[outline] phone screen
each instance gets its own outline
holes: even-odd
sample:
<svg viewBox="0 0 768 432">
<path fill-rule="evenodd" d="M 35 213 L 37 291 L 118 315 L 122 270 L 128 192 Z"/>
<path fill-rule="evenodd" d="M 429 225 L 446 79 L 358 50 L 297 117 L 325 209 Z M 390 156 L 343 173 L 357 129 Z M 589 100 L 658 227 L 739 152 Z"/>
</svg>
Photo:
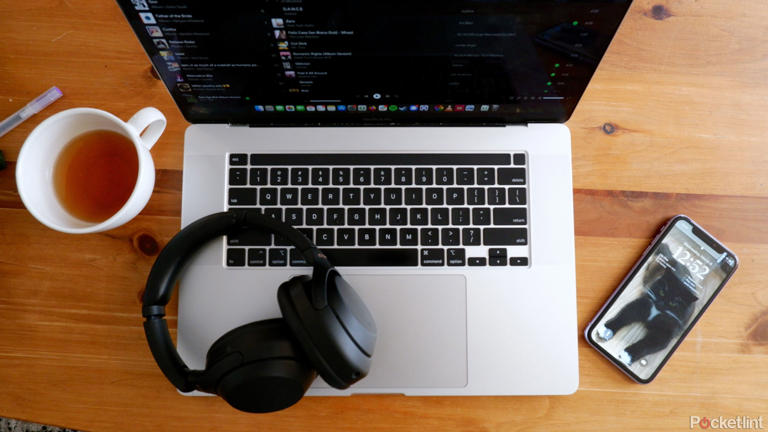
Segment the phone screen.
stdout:
<svg viewBox="0 0 768 432">
<path fill-rule="evenodd" d="M 663 232 L 589 326 L 586 335 L 589 342 L 638 382 L 646 383 L 651 381 L 699 317 L 735 270 L 737 265 L 737 257 L 685 216 L 678 216 L 672 219 Z"/>
</svg>

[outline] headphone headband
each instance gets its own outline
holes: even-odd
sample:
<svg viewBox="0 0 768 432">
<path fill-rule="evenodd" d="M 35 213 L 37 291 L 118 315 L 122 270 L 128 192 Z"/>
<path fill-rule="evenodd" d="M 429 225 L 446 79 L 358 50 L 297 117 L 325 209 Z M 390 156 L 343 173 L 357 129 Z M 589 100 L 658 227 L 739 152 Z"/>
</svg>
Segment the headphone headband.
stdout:
<svg viewBox="0 0 768 432">
<path fill-rule="evenodd" d="M 165 318 L 165 307 L 169 302 L 178 275 L 187 259 L 205 243 L 217 237 L 229 234 L 244 228 L 256 228 L 281 236 L 298 249 L 310 265 L 314 267 L 315 281 L 324 281 L 333 268 L 323 254 L 299 231 L 281 221 L 267 217 L 255 210 L 236 210 L 217 213 L 204 217 L 187 226 L 172 238 L 158 256 L 148 278 L 143 299 L 142 314 L 145 318 L 144 329 L 152 354 L 166 377 L 179 389 L 184 392 L 192 391 L 197 387 L 192 381 L 196 374 L 188 368 L 179 355 L 173 344 Z M 315 282 L 312 290 L 313 304 L 318 305 L 325 304 L 327 295 L 324 284 Z"/>
</svg>

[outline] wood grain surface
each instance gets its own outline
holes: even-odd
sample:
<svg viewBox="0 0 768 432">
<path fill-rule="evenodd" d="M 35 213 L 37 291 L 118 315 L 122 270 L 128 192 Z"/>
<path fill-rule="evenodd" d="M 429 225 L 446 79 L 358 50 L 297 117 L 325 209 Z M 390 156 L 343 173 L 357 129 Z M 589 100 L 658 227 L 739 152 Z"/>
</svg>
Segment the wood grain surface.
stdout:
<svg viewBox="0 0 768 432">
<path fill-rule="evenodd" d="M 65 97 L 0 139 L 0 148 L 11 163 L 0 174 L 0 415 L 91 431 L 154 430 L 546 430 L 688 430 L 690 416 L 768 416 L 768 292 L 764 270 L 768 259 L 768 99 L 768 3 L 764 0 L 636 0 L 568 125 L 572 133 L 579 328 L 581 332 L 664 221 L 676 213 L 687 213 L 731 247 L 741 257 L 741 267 L 653 384 L 635 385 L 579 338 L 580 388 L 574 395 L 553 397 L 405 397 L 396 395 L 306 398 L 292 409 L 269 415 L 248 415 L 233 410 L 217 398 L 183 398 L 174 391 L 154 363 L 145 342 L 139 313 L 141 291 L 154 256 L 179 227 L 183 131 L 187 126 L 162 84 L 151 76 L 149 62 L 115 3 L 103 0 L 0 0 L 0 119 L 8 116 L 53 84 L 62 88 Z M 153 150 L 158 176 L 152 200 L 138 218 L 119 228 L 102 234 L 75 236 L 50 231 L 35 220 L 22 206 L 14 182 L 14 161 L 27 134 L 44 118 L 63 109 L 83 106 L 99 107 L 125 119 L 144 106 L 156 106 L 168 116 L 169 127 Z"/>
</svg>

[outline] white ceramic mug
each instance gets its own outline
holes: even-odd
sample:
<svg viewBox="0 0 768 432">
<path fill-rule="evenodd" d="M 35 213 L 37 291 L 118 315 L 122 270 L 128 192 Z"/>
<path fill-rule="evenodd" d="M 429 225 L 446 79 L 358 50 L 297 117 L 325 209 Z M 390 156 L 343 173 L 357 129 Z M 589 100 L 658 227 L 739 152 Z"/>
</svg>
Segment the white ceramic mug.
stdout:
<svg viewBox="0 0 768 432">
<path fill-rule="evenodd" d="M 99 232 L 115 228 L 134 218 L 146 205 L 154 188 L 155 174 L 154 164 L 149 151 L 165 129 L 166 120 L 163 114 L 155 108 L 147 107 L 140 110 L 126 122 L 105 111 L 92 108 L 76 108 L 63 111 L 51 116 L 38 125 L 28 137 L 22 147 L 17 160 L 16 171 L 16 181 L 19 194 L 28 211 L 43 224 L 58 231 L 77 234 Z M 93 130 L 107 130 L 116 132 L 126 137 L 134 144 L 138 158 L 138 175 L 134 189 L 124 206 L 105 221 L 97 223 L 82 221 L 69 214 L 59 202 L 54 186 L 54 165 L 61 151 L 71 139 L 79 135 Z"/>
</svg>

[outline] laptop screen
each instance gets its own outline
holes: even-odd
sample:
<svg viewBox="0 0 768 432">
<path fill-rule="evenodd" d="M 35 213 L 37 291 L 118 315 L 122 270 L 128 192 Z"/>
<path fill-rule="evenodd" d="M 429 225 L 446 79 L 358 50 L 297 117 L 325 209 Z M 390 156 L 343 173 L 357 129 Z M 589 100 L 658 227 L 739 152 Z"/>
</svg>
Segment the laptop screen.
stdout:
<svg viewBox="0 0 768 432">
<path fill-rule="evenodd" d="M 193 123 L 224 123 L 262 125 L 402 124 L 502 124 L 536 122 L 564 122 L 572 113 L 629 6 L 631 0 L 464 0 L 371 2 L 358 0 L 272 0 L 250 1 L 117 0 L 157 71 L 187 120 Z"/>
</svg>

